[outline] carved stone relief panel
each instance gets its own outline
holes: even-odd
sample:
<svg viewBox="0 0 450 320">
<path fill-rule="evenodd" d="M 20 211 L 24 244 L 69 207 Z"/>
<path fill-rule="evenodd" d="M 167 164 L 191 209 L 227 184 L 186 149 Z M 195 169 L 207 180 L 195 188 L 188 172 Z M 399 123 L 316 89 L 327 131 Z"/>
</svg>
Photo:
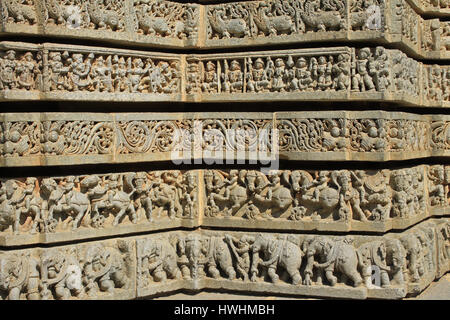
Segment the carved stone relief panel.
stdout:
<svg viewBox="0 0 450 320">
<path fill-rule="evenodd" d="M 1 180 L 0 195 L 1 235 L 3 245 L 64 241 L 79 239 L 145 231 L 183 226 L 191 227 L 196 225 L 199 214 L 198 173 L 194 171 L 165 171 L 136 172 L 57 177 L 33 177 Z"/>
<path fill-rule="evenodd" d="M 103 0 L 98 1 L 90 0 L 42 0 L 40 4 L 45 25 L 55 25 L 61 28 L 100 30 L 105 30 L 117 32 L 124 32 L 126 25 L 126 1 L 122 0 L 113 0 L 109 1 Z"/>
<path fill-rule="evenodd" d="M 140 237 L 137 241 L 137 284 L 138 296 L 148 296 L 167 291 L 174 291 L 181 288 L 197 289 L 208 288 L 220 288 L 228 290 L 280 293 L 299 295 L 357 298 L 402 298 L 408 293 L 417 293 L 434 280 L 438 269 L 448 270 L 448 259 L 441 254 L 441 261 L 436 259 L 437 252 L 448 244 L 447 238 L 442 238 L 438 233 L 449 226 L 447 220 L 421 223 L 412 229 L 398 234 L 387 234 L 383 236 L 348 236 L 308 235 L 214 231 L 188 232 L 170 232 L 163 237 L 159 235 Z M 374 269 L 377 276 L 374 278 L 372 273 Z"/>
<path fill-rule="evenodd" d="M 248 160 L 258 157 L 278 157 L 288 160 L 342 161 L 340 160 L 373 161 L 402 160 L 435 156 L 444 156 L 450 152 L 450 144 L 448 140 L 450 119 L 444 115 L 418 115 L 406 113 L 377 111 L 351 112 L 329 111 L 312 112 L 248 113 L 244 112 L 216 114 L 210 113 L 154 113 L 150 114 L 134 113 L 109 114 L 105 113 L 32 113 L 24 114 L 10 113 L 0 114 L 0 161 L 6 166 L 44 166 L 78 164 L 82 156 L 83 163 L 121 163 L 155 161 L 176 161 L 184 163 L 209 159 L 219 165 L 227 158 Z"/>
<path fill-rule="evenodd" d="M 79 245 L 74 245 L 41 249 L 31 249 L 12 251 L 4 251 L 0 253 L 1 268 L 0 273 L 0 298 L 11 300 L 50 300 L 123 299 L 134 299 L 136 293 L 135 286 L 136 264 L 135 241 L 128 239 L 118 239 L 99 242 L 92 242 Z"/>
<path fill-rule="evenodd" d="M 208 170 L 203 173 L 205 186 L 205 215 L 204 224 L 216 226 L 223 224 L 230 226 L 261 226 L 273 221 L 277 224 L 271 224 L 271 228 L 287 228 L 347 230 L 359 230 L 363 224 L 366 230 L 378 230 L 390 225 L 390 228 L 397 228 L 406 221 L 421 220 L 428 215 L 427 196 L 425 186 L 427 179 L 424 166 L 393 170 L 323 170 L 319 171 L 303 170 L 283 170 L 271 173 L 267 176 L 258 171 L 250 170 Z M 449 206 L 443 202 L 440 206 Z"/>
</svg>

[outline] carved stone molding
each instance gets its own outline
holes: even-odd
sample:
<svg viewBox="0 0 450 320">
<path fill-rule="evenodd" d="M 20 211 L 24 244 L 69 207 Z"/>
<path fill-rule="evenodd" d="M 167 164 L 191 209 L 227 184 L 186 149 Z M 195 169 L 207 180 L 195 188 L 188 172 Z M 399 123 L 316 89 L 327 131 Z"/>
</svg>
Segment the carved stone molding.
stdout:
<svg viewBox="0 0 450 320">
<path fill-rule="evenodd" d="M 340 235 L 311 235 L 199 230 L 166 232 L 158 234 L 89 242 L 71 245 L 4 251 L 0 252 L 0 298 L 5 299 L 48 299 L 52 300 L 105 299 L 129 299 L 139 297 L 149 297 L 162 293 L 169 293 L 182 289 L 198 291 L 205 289 L 218 289 L 230 291 L 261 292 L 301 296 L 334 297 L 356 299 L 374 298 L 389 299 L 398 299 L 410 294 L 416 294 L 449 270 L 450 254 L 450 219 L 431 219 L 400 233 L 388 233 L 382 236 Z M 372 273 L 375 268 L 376 281 L 372 282 Z"/>
<path fill-rule="evenodd" d="M 0 113 L 0 165 L 9 167 L 26 166 L 45 166 L 102 163 L 117 163 L 169 161 L 187 164 L 208 159 L 220 165 L 228 158 L 232 160 L 276 160 L 276 157 L 285 160 L 334 161 L 378 161 L 401 160 L 450 155 L 450 117 L 443 115 L 420 115 L 397 112 L 373 111 L 319 111 L 315 112 L 235 113 L 110 113 L 26 113 Z"/>
<path fill-rule="evenodd" d="M 10 246 L 78 240 L 183 227 L 190 228 L 201 226 L 228 228 L 287 230 L 316 230 L 346 232 L 350 231 L 385 232 L 392 229 L 402 230 L 431 216 L 449 215 L 450 197 L 449 193 L 450 167 L 442 165 L 422 166 L 392 169 L 364 170 L 288 170 L 270 171 L 267 175 L 257 170 L 196 170 L 184 171 L 174 170 L 139 172 L 128 172 L 50 177 L 2 178 L 0 189 L 0 246 Z"/>
<path fill-rule="evenodd" d="M 269 100 L 274 101 L 359 101 L 399 103 L 405 106 L 438 107 L 449 107 L 450 98 L 448 81 L 450 77 L 449 66 L 427 65 L 410 58 L 399 50 L 381 47 L 363 48 L 338 47 L 221 54 L 188 55 L 155 53 L 96 47 L 48 44 L 39 45 L 16 42 L 0 42 L 0 101 L 28 100 L 59 101 L 114 101 L 169 102 L 241 102 Z"/>
<path fill-rule="evenodd" d="M 447 0 L 435 1 L 425 8 L 423 1 L 415 0 L 391 0 L 387 6 L 384 1 L 378 0 L 367 2 L 352 0 L 337 0 L 332 3 L 315 0 L 292 0 L 281 3 L 275 0 L 231 2 L 207 5 L 191 3 L 180 3 L 172 1 L 140 0 L 133 1 L 117 0 L 110 1 L 78 0 L 3 0 L 1 6 L 1 21 L 0 34 L 9 35 L 38 35 L 47 37 L 84 39 L 97 41 L 101 39 L 112 43 L 164 48 L 220 48 L 241 47 L 283 43 L 338 42 L 361 41 L 388 44 L 396 44 L 416 57 L 426 59 L 449 59 L 449 53 L 445 44 L 447 27 L 444 18 L 429 20 L 422 18 L 420 14 L 440 13 L 443 18 L 450 15 Z"/>
</svg>

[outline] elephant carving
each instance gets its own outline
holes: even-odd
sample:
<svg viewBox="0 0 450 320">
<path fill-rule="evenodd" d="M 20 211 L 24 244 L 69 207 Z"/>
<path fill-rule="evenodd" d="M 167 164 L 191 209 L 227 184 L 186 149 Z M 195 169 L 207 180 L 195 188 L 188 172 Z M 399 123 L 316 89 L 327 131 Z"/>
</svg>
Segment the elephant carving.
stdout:
<svg viewBox="0 0 450 320">
<path fill-rule="evenodd" d="M 322 285 L 323 271 L 325 274 L 326 279 L 330 282 L 331 286 L 335 286 L 339 280 L 334 274 L 340 272 L 343 276 L 343 283 L 348 278 L 352 280 L 354 288 L 362 284 L 362 276 L 357 272 L 358 260 L 356 251 L 354 247 L 346 242 L 349 242 L 346 240 L 339 240 L 333 241 L 332 239 L 319 236 L 318 237 L 306 238 L 303 244 L 303 250 L 306 252 L 307 264 L 305 268 L 305 274 L 304 285 L 312 285 L 313 266 L 319 270 L 318 283 Z"/>
<path fill-rule="evenodd" d="M 303 253 L 299 246 L 294 243 L 287 238 L 277 239 L 271 236 L 258 234 L 255 239 L 251 247 L 252 253 L 251 280 L 255 281 L 258 274 L 258 267 L 262 266 L 268 269 L 268 274 L 272 282 L 275 283 L 280 279 L 276 271 L 280 268 L 286 270 L 291 280 L 294 285 L 301 283 L 302 279 L 299 271 L 302 261 Z M 260 252 L 263 256 L 262 262 L 260 258 Z"/>
<path fill-rule="evenodd" d="M 78 262 L 72 254 L 67 254 L 61 251 L 56 250 L 46 250 L 41 256 L 41 263 L 42 293 L 41 291 L 42 298 L 46 300 L 51 299 L 52 295 L 50 288 L 55 292 L 56 299 L 69 299 L 74 295 L 78 297 L 83 293 L 82 278 L 82 272 Z"/>
<path fill-rule="evenodd" d="M 129 284 L 129 280 L 126 273 L 126 266 L 121 254 L 117 249 L 103 246 L 102 244 L 93 244 L 86 251 L 83 270 L 87 293 L 90 295 L 95 295 L 100 288 L 100 291 L 112 293 L 115 288 L 126 288 Z"/>
<path fill-rule="evenodd" d="M 234 280 L 236 277 L 236 272 L 233 267 L 232 258 L 230 250 L 228 246 L 225 242 L 223 237 L 210 236 L 212 237 L 205 237 L 202 242 L 203 244 L 202 248 L 202 252 L 206 258 L 206 262 L 205 264 L 207 271 L 207 273 L 217 280 L 220 276 L 220 272 L 218 266 L 227 275 L 229 280 Z"/>
<path fill-rule="evenodd" d="M 40 300 L 39 287 L 39 276 L 40 272 L 38 260 L 32 257 L 26 256 L 21 256 L 14 254 L 5 254 L 0 257 L 0 290 L 7 292 L 7 300 L 19 300 L 23 292 L 28 300 Z"/>
<path fill-rule="evenodd" d="M 144 275 L 152 275 L 154 280 L 157 282 L 164 282 L 168 277 L 174 279 L 179 278 L 181 274 L 177 264 L 177 256 L 175 248 L 170 243 L 167 239 L 148 239 L 142 243 L 139 261 L 141 265 L 140 267 Z"/>
<path fill-rule="evenodd" d="M 384 241 L 375 241 L 366 243 L 359 247 L 357 251 L 358 257 L 358 265 L 361 271 L 366 287 L 371 288 L 373 287 L 371 280 L 372 270 L 372 266 L 378 267 L 380 271 L 380 275 L 381 287 L 386 288 L 391 286 L 390 275 L 400 285 L 404 283 L 403 276 L 404 254 L 404 250 L 399 240 L 395 239 L 387 239 Z"/>
</svg>

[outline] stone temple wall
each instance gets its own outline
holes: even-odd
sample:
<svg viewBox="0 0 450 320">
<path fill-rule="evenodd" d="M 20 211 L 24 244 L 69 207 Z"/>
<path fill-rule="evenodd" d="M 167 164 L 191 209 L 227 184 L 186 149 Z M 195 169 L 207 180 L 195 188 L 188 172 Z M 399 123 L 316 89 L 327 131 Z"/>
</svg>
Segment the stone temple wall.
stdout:
<svg viewBox="0 0 450 320">
<path fill-rule="evenodd" d="M 148 298 L 181 290 L 283 294 L 298 297 L 369 299 L 399 299 L 418 294 L 450 270 L 450 36 L 450 0 L 322 0 L 198 1 L 191 3 L 160 0 L 0 0 L 0 299 L 125 299 Z"/>
</svg>

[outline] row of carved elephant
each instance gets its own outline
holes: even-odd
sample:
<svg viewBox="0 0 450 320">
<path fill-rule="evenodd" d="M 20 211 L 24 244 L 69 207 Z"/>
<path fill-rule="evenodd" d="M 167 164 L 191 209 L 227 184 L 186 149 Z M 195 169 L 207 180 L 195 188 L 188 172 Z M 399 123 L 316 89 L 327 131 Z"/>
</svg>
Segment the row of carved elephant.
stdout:
<svg viewBox="0 0 450 320">
<path fill-rule="evenodd" d="M 289 284 L 300 289 L 307 286 L 344 288 L 358 287 L 370 289 L 405 288 L 410 294 L 418 287 L 423 288 L 436 278 L 441 276 L 450 269 L 450 221 L 442 218 L 422 223 L 410 230 L 381 236 L 347 236 L 310 235 L 213 231 L 177 231 L 117 240 L 108 240 L 58 247 L 12 250 L 0 252 L 0 297 L 4 299 L 66 299 L 105 298 L 124 299 L 154 294 L 161 291 L 161 285 L 168 285 L 166 291 L 174 290 L 171 284 L 210 279 L 238 284 L 247 283 L 246 290 L 252 289 L 252 283 L 272 283 L 275 293 L 278 285 Z"/>
<path fill-rule="evenodd" d="M 433 214 L 435 208 L 449 208 L 449 168 L 443 165 L 433 165 L 390 170 L 285 170 L 271 171 L 267 175 L 258 170 L 192 170 L 184 172 L 177 170 L 114 173 L 110 174 L 36 178 L 2 179 L 0 189 L 0 225 L 3 235 L 31 233 L 51 233 L 88 228 L 98 229 L 133 224 L 156 224 L 162 219 L 170 221 L 184 219 L 193 220 L 202 215 L 210 219 L 233 218 L 242 221 L 260 220 L 309 221 L 335 221 L 339 222 L 360 221 L 368 224 L 393 220 L 400 221 L 407 218 L 419 216 L 424 218 Z M 204 184 L 204 188 L 197 187 Z"/>
<path fill-rule="evenodd" d="M 151 287 L 153 283 L 177 279 L 189 280 L 203 278 L 238 280 L 249 282 L 268 281 L 276 284 L 280 281 L 298 285 L 325 285 L 334 286 L 340 283 L 354 287 L 363 286 L 369 288 L 380 287 L 402 286 L 408 283 L 417 283 L 430 276 L 434 279 L 439 263 L 446 270 L 450 256 L 449 222 L 445 219 L 440 225 L 426 224 L 395 236 L 372 237 L 356 236 L 340 236 L 276 234 L 220 232 L 200 234 L 190 233 L 149 237 L 137 241 L 138 277 L 137 284 L 141 287 Z M 373 271 L 378 273 L 377 283 L 373 284 Z"/>
<path fill-rule="evenodd" d="M 37 300 L 101 298 L 105 296 L 112 296 L 118 291 L 133 291 L 134 286 L 130 261 L 134 258 L 133 243 L 125 240 L 116 241 L 91 243 L 86 245 L 59 247 L 44 249 L 27 249 L 10 252 L 6 251 L 0 253 L 0 295 L 2 299 L 16 300 L 20 299 Z"/>
</svg>

